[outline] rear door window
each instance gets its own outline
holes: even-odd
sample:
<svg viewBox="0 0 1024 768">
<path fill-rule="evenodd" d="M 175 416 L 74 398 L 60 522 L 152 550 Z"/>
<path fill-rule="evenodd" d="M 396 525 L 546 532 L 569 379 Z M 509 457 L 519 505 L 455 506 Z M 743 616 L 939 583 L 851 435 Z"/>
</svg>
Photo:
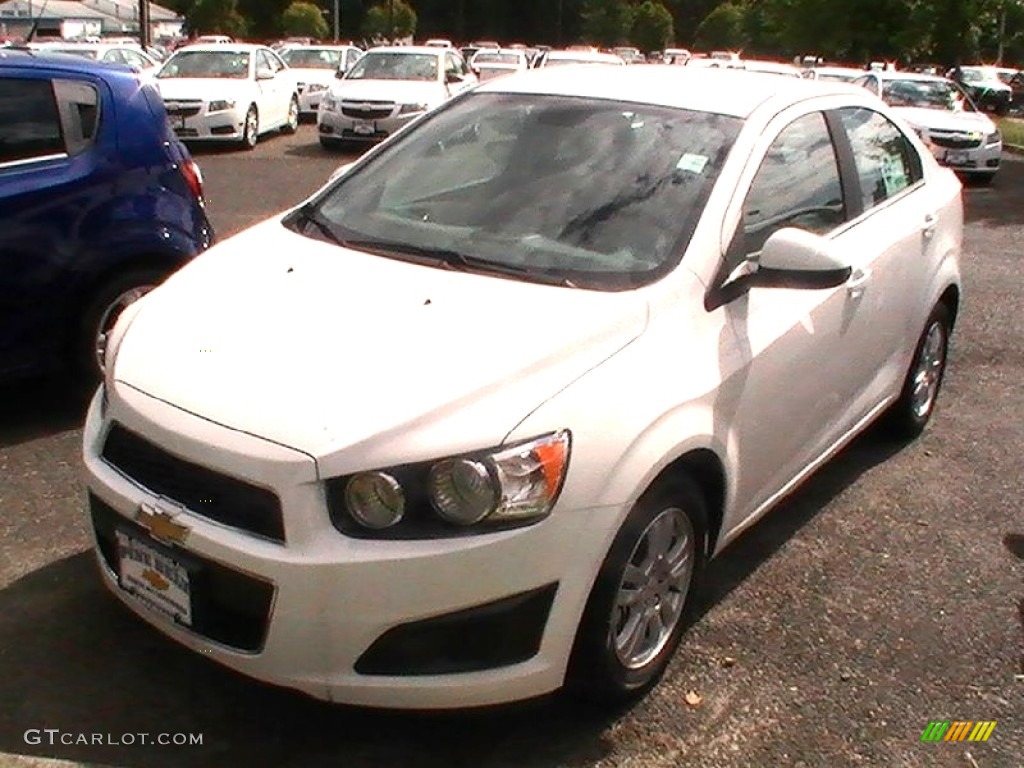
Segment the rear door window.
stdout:
<svg viewBox="0 0 1024 768">
<path fill-rule="evenodd" d="M 63 155 L 65 150 L 62 126 L 52 83 L 47 79 L 0 78 L 0 164 L 26 161 Z"/>
</svg>

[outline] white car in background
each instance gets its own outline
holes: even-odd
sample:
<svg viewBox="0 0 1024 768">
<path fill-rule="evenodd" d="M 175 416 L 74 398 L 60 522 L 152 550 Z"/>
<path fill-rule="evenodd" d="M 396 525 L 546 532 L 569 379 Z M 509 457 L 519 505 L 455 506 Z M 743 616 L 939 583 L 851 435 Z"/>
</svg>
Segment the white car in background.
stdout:
<svg viewBox="0 0 1024 768">
<path fill-rule="evenodd" d="M 299 99 L 294 76 L 277 53 L 265 46 L 233 43 L 218 43 L 213 45 L 189 46 L 178 49 L 164 64 L 153 80 L 163 100 L 174 131 L 179 138 L 190 141 L 235 142 L 248 149 L 254 148 L 260 135 L 278 129 L 286 133 L 295 133 L 299 120 Z"/>
<path fill-rule="evenodd" d="M 529 67 L 529 61 L 525 51 L 514 49 L 503 49 L 495 50 L 483 49 L 474 54 L 469 63 L 471 68 L 476 74 L 481 82 L 501 76 L 526 71 Z"/>
<path fill-rule="evenodd" d="M 939 162 L 981 183 L 989 183 L 999 170 L 1002 151 L 1002 137 L 998 128 L 990 118 L 976 108 L 964 90 L 952 80 L 940 76 L 891 70 L 866 72 L 854 82 L 878 96 L 914 128 L 928 145 Z"/>
<path fill-rule="evenodd" d="M 456 49 L 438 46 L 395 46 L 373 48 L 365 53 L 340 80 L 335 80 L 321 101 L 317 120 L 320 144 L 326 148 L 337 148 L 347 145 L 370 145 L 390 136 L 410 121 L 478 83 L 478 79 Z"/>
<path fill-rule="evenodd" d="M 922 433 L 935 411 L 960 300 L 961 183 L 883 103 L 860 88 L 798 79 L 725 71 L 623 66 L 562 67 L 495 79 L 439 107 L 358 161 L 301 205 L 214 246 L 123 312 L 106 345 L 103 384 L 92 401 L 82 436 L 94 548 L 102 583 L 137 615 L 195 652 L 248 675 L 339 703 L 400 708 L 466 708 L 543 695 L 568 683 L 594 702 L 634 699 L 655 685 L 681 642 L 707 563 L 879 417 L 904 440 Z M 797 620 L 773 607 L 766 623 Z M 755 656 L 763 637 L 739 638 Z"/>
<path fill-rule="evenodd" d="M 284 49 L 280 54 L 282 59 L 289 67 L 296 81 L 296 86 L 299 97 L 300 116 L 315 116 L 319 109 L 319 104 L 328 88 L 349 69 L 364 53 L 359 47 L 348 45 L 333 46 L 323 45 L 294 45 Z"/>
<path fill-rule="evenodd" d="M 579 47 L 574 49 L 544 51 L 534 64 L 534 68 L 543 68 L 568 65 L 601 65 L 626 66 L 625 61 L 617 55 Z"/>
</svg>

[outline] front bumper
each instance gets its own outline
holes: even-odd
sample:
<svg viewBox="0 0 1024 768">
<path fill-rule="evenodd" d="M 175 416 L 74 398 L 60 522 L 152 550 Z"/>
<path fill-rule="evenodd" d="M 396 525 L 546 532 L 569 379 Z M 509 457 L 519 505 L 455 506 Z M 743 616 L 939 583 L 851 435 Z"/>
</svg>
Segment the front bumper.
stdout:
<svg viewBox="0 0 1024 768">
<path fill-rule="evenodd" d="M 537 526 L 476 537 L 422 541 L 353 540 L 332 527 L 315 461 L 307 455 L 209 422 L 118 384 L 103 414 L 99 393 L 91 405 L 85 426 L 84 447 L 97 556 L 105 585 L 132 611 L 177 641 L 246 675 L 335 702 L 399 708 L 448 708 L 485 705 L 533 697 L 558 689 L 563 682 L 579 617 L 622 508 L 603 508 L 555 513 Z M 133 520 L 143 503 L 162 505 L 167 501 L 125 476 L 103 458 L 105 440 L 113 421 L 154 444 L 172 447 L 175 455 L 223 475 L 272 490 L 281 501 L 285 541 L 275 542 L 185 508 L 173 518 L 189 530 L 183 545 L 168 546 L 150 540 L 150 546 L 189 565 L 197 575 L 190 628 L 157 612 L 118 586 L 118 552 L 111 529 L 147 536 Z M 536 631 L 532 641 L 512 642 L 494 656 L 486 644 L 502 642 L 503 633 Z M 467 666 L 450 647 L 462 637 L 474 662 Z"/>
<path fill-rule="evenodd" d="M 308 85 L 301 89 L 299 96 L 299 104 L 300 114 L 305 116 L 314 115 L 319 111 L 320 104 L 327 91 L 327 89 L 311 90 Z"/>
<path fill-rule="evenodd" d="M 177 138 L 187 141 L 240 141 L 244 134 L 245 110 L 237 108 L 210 113 L 203 111 L 194 115 L 168 115 L 171 126 Z"/>
<path fill-rule="evenodd" d="M 351 117 L 344 114 L 340 110 L 329 110 L 321 109 L 318 114 L 318 131 L 321 138 L 352 142 L 358 142 L 370 144 L 381 141 L 396 132 L 412 120 L 424 113 L 399 114 L 397 105 L 388 116 L 382 117 L 377 116 L 364 118 Z"/>
<path fill-rule="evenodd" d="M 994 174 L 1000 167 L 1002 148 L 1002 142 L 987 143 L 982 139 L 976 147 L 944 146 L 937 143 L 933 137 L 928 143 L 933 154 L 940 164 L 950 168 L 958 173 L 970 175 L 975 174 L 979 175 Z"/>
</svg>

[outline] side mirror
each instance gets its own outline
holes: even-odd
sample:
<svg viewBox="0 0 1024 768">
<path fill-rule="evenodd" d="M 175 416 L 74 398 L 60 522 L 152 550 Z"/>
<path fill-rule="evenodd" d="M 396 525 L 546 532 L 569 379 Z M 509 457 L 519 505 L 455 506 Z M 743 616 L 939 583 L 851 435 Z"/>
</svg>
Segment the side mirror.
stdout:
<svg viewBox="0 0 1024 768">
<path fill-rule="evenodd" d="M 757 269 L 751 276 L 751 285 L 761 287 L 781 287 L 805 289 L 821 289 L 837 287 L 847 281 L 852 273 L 852 268 L 832 252 L 825 239 L 815 234 L 796 228 L 783 228 L 773 233 L 763 245 Z"/>
<path fill-rule="evenodd" d="M 272 69 L 264 68 L 259 68 L 256 73 L 256 79 L 259 81 L 274 79 L 275 75 Z"/>
<path fill-rule="evenodd" d="M 342 79 L 346 76 L 347 69 L 343 67 L 339 67 L 336 71 L 334 75 L 335 79 Z"/>
</svg>

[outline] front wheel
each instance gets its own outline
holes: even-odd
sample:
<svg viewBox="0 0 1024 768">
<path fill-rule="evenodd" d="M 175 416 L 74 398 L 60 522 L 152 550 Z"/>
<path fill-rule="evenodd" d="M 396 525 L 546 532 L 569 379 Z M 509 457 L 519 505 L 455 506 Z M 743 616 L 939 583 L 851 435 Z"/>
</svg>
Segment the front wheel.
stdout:
<svg viewBox="0 0 1024 768">
<path fill-rule="evenodd" d="M 243 149 L 250 150 L 254 149 L 258 141 L 259 133 L 259 121 L 257 109 L 255 105 L 251 105 L 247 111 L 243 125 L 243 133 L 240 141 Z"/>
<path fill-rule="evenodd" d="M 137 269 L 118 275 L 100 287 L 85 309 L 81 317 L 76 354 L 76 361 L 79 367 L 87 376 L 97 379 L 102 375 L 107 339 L 121 314 L 126 308 L 156 287 L 167 276 L 164 271 L 153 269 Z"/>
<path fill-rule="evenodd" d="M 293 134 L 297 131 L 299 123 L 299 105 L 298 98 L 294 95 L 292 95 L 289 105 L 286 122 L 281 128 L 281 132 L 285 134 Z"/>
<path fill-rule="evenodd" d="M 893 434 L 904 439 L 911 439 L 921 434 L 932 417 L 945 372 L 951 326 L 950 312 L 944 304 L 939 304 L 932 311 L 916 346 L 914 355 L 899 397 L 889 410 L 888 418 Z"/>
<path fill-rule="evenodd" d="M 705 563 L 707 543 L 707 512 L 703 496 L 693 481 L 686 476 L 660 480 L 645 492 L 623 523 L 602 565 L 581 620 L 570 665 L 568 685 L 587 699 L 615 705 L 637 698 L 658 683 L 680 641 L 685 623 L 685 616 Z"/>
</svg>

